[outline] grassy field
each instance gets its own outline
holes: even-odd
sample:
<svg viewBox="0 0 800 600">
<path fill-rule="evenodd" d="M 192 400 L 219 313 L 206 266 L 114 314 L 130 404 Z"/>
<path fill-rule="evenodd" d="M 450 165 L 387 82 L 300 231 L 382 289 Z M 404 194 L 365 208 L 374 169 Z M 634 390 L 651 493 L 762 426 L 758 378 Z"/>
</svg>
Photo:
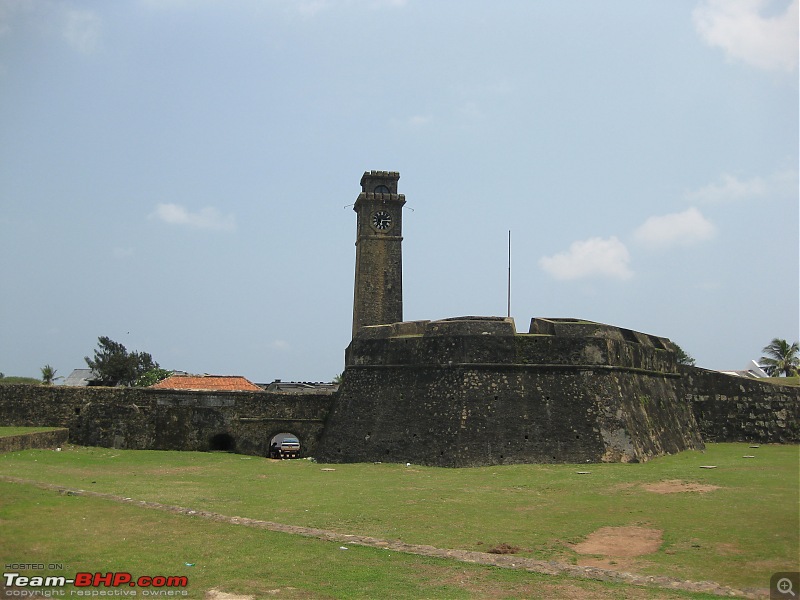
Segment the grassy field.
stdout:
<svg viewBox="0 0 800 600">
<path fill-rule="evenodd" d="M 776 377 L 766 378 L 766 381 L 779 385 L 796 386 L 800 386 L 800 377 L 797 376 L 793 377 Z"/>
<path fill-rule="evenodd" d="M 28 377 L 9 376 L 0 377 L 0 385 L 16 385 L 20 384 L 35 385 L 41 385 L 43 382 L 37 379 Z"/>
<path fill-rule="evenodd" d="M 58 429 L 53 427 L 0 427 L 0 437 L 7 437 L 38 432 L 47 431 Z"/>
<path fill-rule="evenodd" d="M 0 474 L 201 510 L 447 548 L 485 551 L 502 544 L 517 547 L 519 556 L 564 562 L 596 564 L 612 569 L 766 590 L 771 573 L 798 569 L 800 458 L 798 446 L 763 446 L 754 449 L 742 444 L 711 444 L 704 453 L 686 452 L 641 464 L 526 465 L 462 469 L 445 469 L 389 464 L 320 465 L 309 461 L 278 461 L 221 453 L 186 453 L 67 447 L 62 452 L 28 451 L 0 455 Z M 3 483 L 0 498 L 0 553 L 4 561 L 61 562 L 90 571 L 118 570 L 191 575 L 192 585 L 271 597 L 270 590 L 281 589 L 282 596 L 332 598 L 609 597 L 652 598 L 703 597 L 454 563 L 355 546 L 343 552 L 337 544 L 156 512 L 88 497 L 67 496 L 22 485 Z M 602 527 L 636 526 L 661 532 L 661 542 L 653 553 L 630 557 L 578 554 L 573 547 Z"/>
</svg>

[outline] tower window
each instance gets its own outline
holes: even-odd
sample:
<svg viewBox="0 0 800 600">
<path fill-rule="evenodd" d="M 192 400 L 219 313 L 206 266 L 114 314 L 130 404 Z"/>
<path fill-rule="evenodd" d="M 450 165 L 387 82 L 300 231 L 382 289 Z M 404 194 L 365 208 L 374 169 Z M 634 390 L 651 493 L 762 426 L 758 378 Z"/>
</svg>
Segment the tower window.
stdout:
<svg viewBox="0 0 800 600">
<path fill-rule="evenodd" d="M 384 185 L 379 185 L 375 187 L 374 192 L 374 193 L 379 194 L 386 194 L 390 193 L 390 191 L 388 187 Z"/>
</svg>

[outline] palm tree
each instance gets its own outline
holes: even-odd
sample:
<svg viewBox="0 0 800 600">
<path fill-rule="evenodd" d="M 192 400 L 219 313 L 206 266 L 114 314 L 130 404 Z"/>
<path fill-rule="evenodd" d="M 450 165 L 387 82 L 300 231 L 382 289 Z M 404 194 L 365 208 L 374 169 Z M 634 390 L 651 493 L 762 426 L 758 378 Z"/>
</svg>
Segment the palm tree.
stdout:
<svg viewBox="0 0 800 600">
<path fill-rule="evenodd" d="M 786 340 L 774 338 L 769 345 L 762 350 L 768 356 L 762 356 L 760 360 L 762 367 L 767 374 L 771 376 L 776 376 L 785 375 L 786 377 L 797 376 L 800 365 L 800 357 L 797 356 L 800 352 L 800 345 L 796 342 L 790 345 Z"/>
<path fill-rule="evenodd" d="M 45 385 L 52 385 L 56 379 L 61 379 L 61 377 L 56 377 L 57 370 L 52 368 L 48 363 L 45 366 L 41 368 L 42 382 Z"/>
</svg>

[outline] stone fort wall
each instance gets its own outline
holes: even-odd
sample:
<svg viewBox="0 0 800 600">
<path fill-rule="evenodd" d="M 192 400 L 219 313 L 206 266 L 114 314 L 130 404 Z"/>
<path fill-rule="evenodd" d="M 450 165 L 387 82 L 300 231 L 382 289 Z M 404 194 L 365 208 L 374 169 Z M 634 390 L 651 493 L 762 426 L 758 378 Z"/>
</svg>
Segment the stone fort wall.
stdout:
<svg viewBox="0 0 800 600">
<path fill-rule="evenodd" d="M 800 443 L 800 387 L 778 385 L 693 367 L 681 367 L 681 393 L 692 403 L 693 411 L 702 435 L 706 441 L 727 442 L 783 443 Z"/>
<path fill-rule="evenodd" d="M 704 446 L 689 403 L 675 391 L 680 377 L 669 341 L 598 324 L 574 320 L 534 320 L 529 334 L 517 334 L 512 319 L 464 317 L 430 322 L 424 321 L 363 328 L 349 346 L 344 378 L 324 432 L 318 459 L 327 462 L 408 462 L 453 467 L 497 464 L 558 462 L 643 461 L 658 455 Z"/>
<path fill-rule="evenodd" d="M 72 388 L 61 386 L 0 385 L 0 425 L 67 427 L 72 444 L 121 448 L 168 450 L 227 450 L 266 457 L 272 436 L 289 431 L 300 437 L 304 455 L 330 461 L 389 461 L 450 466 L 536 462 L 634 461 L 701 446 L 703 442 L 800 443 L 800 388 L 775 385 L 676 364 L 669 340 L 619 328 L 571 319 L 534 319 L 528 334 L 516 334 L 512 323 L 504 319 L 470 317 L 430 322 L 426 321 L 365 328 L 352 342 L 346 353 L 347 365 L 340 393 L 200 392 L 127 388 Z"/>
<path fill-rule="evenodd" d="M 244 454 L 267 456 L 270 442 L 275 434 L 285 432 L 294 433 L 301 440 L 302 456 L 311 456 L 315 453 L 332 397 L 330 393 L 302 394 L 255 392 L 202 392 L 129 388 L 10 385 L 0 387 L 0 426 L 48 426 L 69 428 L 69 442 L 81 445 L 136 449 L 208 451 L 213 450 L 229 450 Z"/>
<path fill-rule="evenodd" d="M 61 428 L 48 431 L 36 432 L 10 436 L 0 437 L 0 453 L 11 452 L 22 450 L 38 448 L 43 448 L 54 449 L 62 446 L 68 442 L 68 429 Z"/>
</svg>

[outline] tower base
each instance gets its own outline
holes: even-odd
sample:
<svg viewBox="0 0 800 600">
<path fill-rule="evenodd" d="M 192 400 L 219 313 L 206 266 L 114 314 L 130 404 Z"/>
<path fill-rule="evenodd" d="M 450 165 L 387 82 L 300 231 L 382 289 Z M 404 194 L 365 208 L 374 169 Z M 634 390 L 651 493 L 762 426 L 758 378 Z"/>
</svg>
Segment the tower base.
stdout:
<svg viewBox="0 0 800 600">
<path fill-rule="evenodd" d="M 461 467 L 521 463 L 641 462 L 651 457 L 704 447 L 690 405 L 677 394 L 679 380 L 674 347 L 667 339 L 606 325 L 574 319 L 532 319 L 529 334 L 517 334 L 512 319 L 492 317 L 463 317 L 454 319 L 400 323 L 362 328 L 347 349 L 347 363 L 338 397 L 330 413 L 317 457 L 320 462 L 409 462 L 434 466 Z"/>
</svg>

